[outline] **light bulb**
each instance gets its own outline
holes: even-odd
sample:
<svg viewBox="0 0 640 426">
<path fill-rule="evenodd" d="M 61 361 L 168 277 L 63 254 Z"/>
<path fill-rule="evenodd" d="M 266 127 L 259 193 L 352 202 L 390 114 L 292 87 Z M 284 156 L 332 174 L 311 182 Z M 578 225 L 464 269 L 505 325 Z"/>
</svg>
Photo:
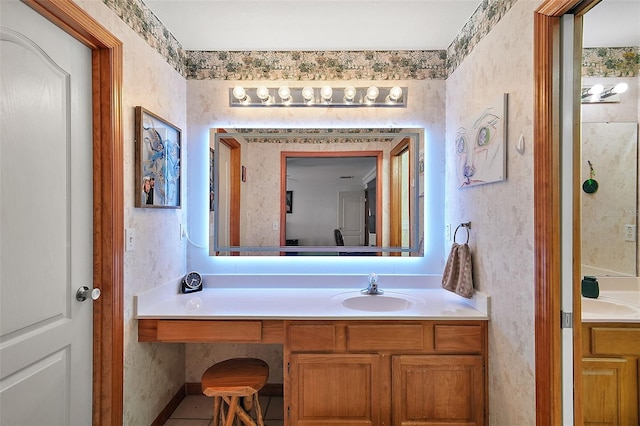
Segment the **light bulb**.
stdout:
<svg viewBox="0 0 640 426">
<path fill-rule="evenodd" d="M 399 87 L 399 86 L 395 86 L 391 88 L 389 94 L 390 99 L 394 101 L 398 101 L 402 96 L 403 93 L 402 88 Z"/>
<path fill-rule="evenodd" d="M 354 99 L 356 95 L 356 89 L 352 86 L 346 86 L 344 90 L 344 101 L 350 103 L 348 102 L 353 102 Z"/>
<path fill-rule="evenodd" d="M 605 87 L 601 84 L 596 84 L 589 89 L 588 93 L 592 95 L 598 95 L 603 92 L 604 88 Z"/>
<path fill-rule="evenodd" d="M 617 94 L 620 94 L 625 92 L 628 90 L 628 86 L 627 83 L 621 82 L 622 83 L 618 83 L 613 89 L 613 92 Z"/>
<path fill-rule="evenodd" d="M 241 86 L 235 86 L 233 90 L 233 95 L 236 99 L 241 100 L 245 98 L 246 94 L 245 89 Z"/>
<path fill-rule="evenodd" d="M 265 86 L 261 86 L 256 89 L 256 93 L 258 97 L 259 98 L 264 101 L 265 99 L 266 101 L 269 97 L 269 91 Z"/>
<path fill-rule="evenodd" d="M 367 90 L 366 95 L 366 99 L 368 103 L 376 102 L 375 101 L 379 94 L 379 89 L 375 86 L 370 86 Z"/>
<path fill-rule="evenodd" d="M 251 99 L 250 98 L 246 93 L 245 89 L 241 86 L 235 86 L 233 90 L 233 96 L 241 103 L 245 105 L 249 103 L 250 103 Z"/>
<path fill-rule="evenodd" d="M 325 102 L 331 101 L 333 91 L 331 87 L 329 86 L 323 86 L 320 93 L 322 98 Z"/>
<path fill-rule="evenodd" d="M 311 103 L 313 101 L 314 95 L 314 90 L 313 88 L 309 86 L 305 86 L 302 90 L 302 94 L 301 92 L 303 98 L 307 103 Z"/>
<path fill-rule="evenodd" d="M 291 95 L 290 90 L 288 86 L 281 86 L 278 91 L 278 94 L 282 101 L 286 104 L 287 104 L 291 102 Z"/>
</svg>

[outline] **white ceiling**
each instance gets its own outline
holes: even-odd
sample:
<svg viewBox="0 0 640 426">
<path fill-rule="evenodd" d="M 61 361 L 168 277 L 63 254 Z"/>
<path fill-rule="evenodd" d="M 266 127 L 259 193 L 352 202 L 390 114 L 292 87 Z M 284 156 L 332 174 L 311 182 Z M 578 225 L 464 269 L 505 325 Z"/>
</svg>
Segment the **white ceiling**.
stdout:
<svg viewBox="0 0 640 426">
<path fill-rule="evenodd" d="M 640 0 L 602 0 L 599 4 L 585 14 L 584 21 L 583 47 L 617 47 L 640 46 Z"/>
<path fill-rule="evenodd" d="M 480 4 L 480 0 L 233 0 L 144 0 L 146 4 L 172 33 L 186 50 L 219 50 L 226 51 L 265 50 L 331 50 L 442 50 L 447 48 Z M 640 46 L 640 0 L 605 0 L 586 14 L 585 21 L 585 47 L 617 46 Z"/>
</svg>

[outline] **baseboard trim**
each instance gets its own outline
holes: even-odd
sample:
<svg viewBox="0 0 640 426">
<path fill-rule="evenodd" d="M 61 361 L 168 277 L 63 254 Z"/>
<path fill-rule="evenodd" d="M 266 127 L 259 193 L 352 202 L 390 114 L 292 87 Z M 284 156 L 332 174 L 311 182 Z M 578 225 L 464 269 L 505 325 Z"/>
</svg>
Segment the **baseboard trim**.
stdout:
<svg viewBox="0 0 640 426">
<path fill-rule="evenodd" d="M 180 387 L 176 393 L 165 407 L 152 423 L 151 426 L 162 426 L 170 418 L 172 414 L 175 410 L 180 404 L 187 394 L 186 391 L 186 385 L 181 387 Z"/>
</svg>

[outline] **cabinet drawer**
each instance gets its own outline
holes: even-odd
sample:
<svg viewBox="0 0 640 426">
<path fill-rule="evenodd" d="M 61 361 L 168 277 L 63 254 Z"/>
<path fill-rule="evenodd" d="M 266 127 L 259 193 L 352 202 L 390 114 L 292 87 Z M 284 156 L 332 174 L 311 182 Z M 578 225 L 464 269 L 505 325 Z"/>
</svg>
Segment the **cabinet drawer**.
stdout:
<svg viewBox="0 0 640 426">
<path fill-rule="evenodd" d="M 399 324 L 395 325 L 347 325 L 347 349 L 352 351 L 375 350 L 422 350 L 424 346 L 424 333 L 423 326 L 419 324 L 409 324 L 401 325 Z"/>
<path fill-rule="evenodd" d="M 595 355 L 640 355 L 640 328 L 617 328 L 593 327 L 591 330 L 591 352 Z"/>
<path fill-rule="evenodd" d="M 480 326 L 474 325 L 435 325 L 434 330 L 434 350 L 441 352 L 453 352 L 482 353 L 482 330 Z"/>
<path fill-rule="evenodd" d="M 157 340 L 168 342 L 260 342 L 262 337 L 262 323 L 259 321 L 226 321 L 178 320 L 168 320 L 166 321 L 159 321 L 157 325 Z"/>
<path fill-rule="evenodd" d="M 334 325 L 326 324 L 312 324 L 308 325 L 290 325 L 288 328 L 288 341 L 291 352 L 310 351 L 334 351 L 336 347 L 336 331 Z"/>
</svg>

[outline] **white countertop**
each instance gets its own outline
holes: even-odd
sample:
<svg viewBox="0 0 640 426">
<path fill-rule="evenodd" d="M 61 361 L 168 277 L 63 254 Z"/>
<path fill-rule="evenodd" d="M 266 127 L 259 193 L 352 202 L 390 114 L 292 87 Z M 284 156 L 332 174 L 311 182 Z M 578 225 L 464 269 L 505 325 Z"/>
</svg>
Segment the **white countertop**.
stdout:
<svg viewBox="0 0 640 426">
<path fill-rule="evenodd" d="M 640 323 L 640 285 L 638 278 L 625 278 L 603 277 L 598 279 L 600 290 L 598 298 L 590 298 L 582 297 L 582 322 L 619 322 Z"/>
<path fill-rule="evenodd" d="M 188 294 L 180 294 L 176 283 L 168 283 L 136 296 L 136 318 L 141 319 L 252 319 L 317 319 L 343 319 L 354 320 L 391 319 L 403 320 L 412 319 L 426 320 L 430 319 L 445 320 L 489 320 L 489 298 L 477 292 L 472 299 L 466 299 L 441 288 L 384 288 L 384 295 L 362 295 L 359 290 L 362 286 L 349 287 L 309 288 L 276 287 L 218 286 L 207 286 L 202 291 Z M 356 303 L 359 309 L 350 308 L 342 304 L 345 299 L 351 299 L 344 304 Z M 401 310 L 386 306 L 388 302 L 403 305 Z"/>
</svg>

